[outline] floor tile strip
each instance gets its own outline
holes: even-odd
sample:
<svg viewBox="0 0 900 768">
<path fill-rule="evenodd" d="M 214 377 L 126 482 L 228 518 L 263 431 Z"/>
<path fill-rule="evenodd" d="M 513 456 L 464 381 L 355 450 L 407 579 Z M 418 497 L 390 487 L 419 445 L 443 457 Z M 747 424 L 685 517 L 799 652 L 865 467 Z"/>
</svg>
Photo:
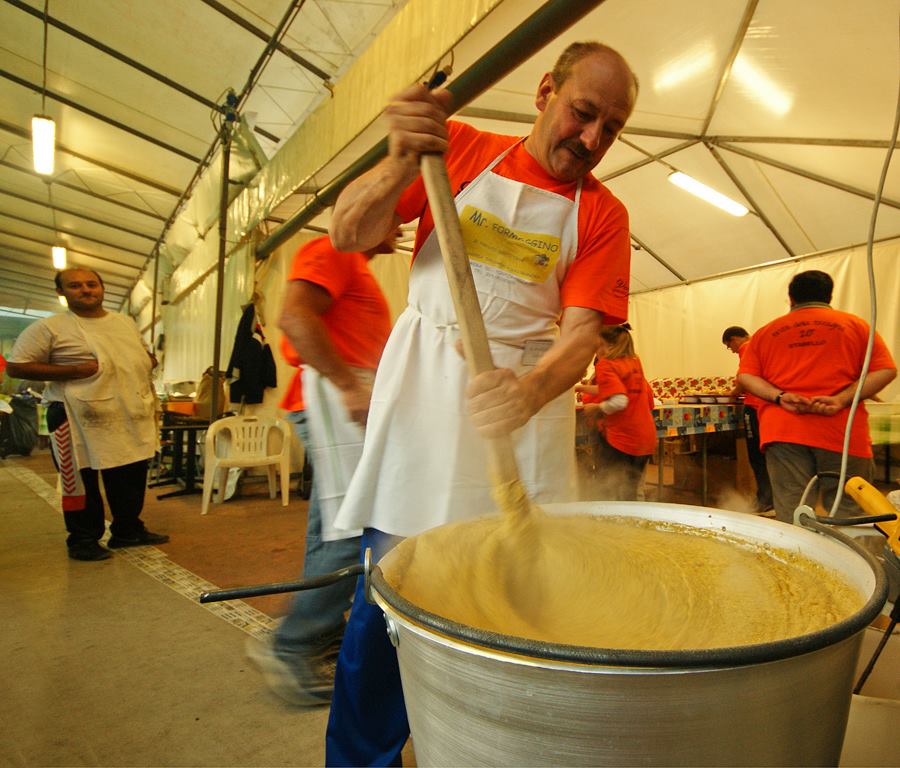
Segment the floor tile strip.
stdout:
<svg viewBox="0 0 900 768">
<path fill-rule="evenodd" d="M 151 545 L 117 550 L 115 556 L 122 557 L 137 568 L 181 595 L 196 603 L 200 592 L 218 590 L 219 587 L 171 561 L 162 550 Z M 225 621 L 255 637 L 262 638 L 273 630 L 277 623 L 275 619 L 239 600 L 202 604 L 204 608 Z M 6 473 L 25 485 L 47 503 L 48 507 L 59 514 L 59 498 L 56 488 L 35 472 L 25 467 L 8 466 L 0 468 L 0 472 Z"/>
</svg>

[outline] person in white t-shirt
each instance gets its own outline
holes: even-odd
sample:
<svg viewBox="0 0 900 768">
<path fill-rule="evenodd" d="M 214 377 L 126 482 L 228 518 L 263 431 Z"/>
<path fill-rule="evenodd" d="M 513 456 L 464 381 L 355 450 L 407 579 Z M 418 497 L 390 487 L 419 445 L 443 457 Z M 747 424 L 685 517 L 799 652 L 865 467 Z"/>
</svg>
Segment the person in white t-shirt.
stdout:
<svg viewBox="0 0 900 768">
<path fill-rule="evenodd" d="M 56 466 L 59 471 L 69 558 L 91 562 L 109 558 L 112 553 L 98 542 L 105 532 L 104 507 L 98 481 L 101 476 L 112 518 L 110 538 L 106 545 L 111 549 L 167 542 L 170 537 L 147 530 L 141 519 L 149 458 L 153 456 L 159 443 L 155 417 L 155 397 L 149 377 L 157 362 L 145 347 L 134 323 L 123 315 L 103 309 L 104 285 L 99 273 L 77 267 L 56 273 L 56 292 L 67 300 L 68 312 L 31 323 L 19 336 L 8 359 L 8 374 L 13 377 L 48 382 L 43 395 L 48 404 L 47 419 Z"/>
</svg>

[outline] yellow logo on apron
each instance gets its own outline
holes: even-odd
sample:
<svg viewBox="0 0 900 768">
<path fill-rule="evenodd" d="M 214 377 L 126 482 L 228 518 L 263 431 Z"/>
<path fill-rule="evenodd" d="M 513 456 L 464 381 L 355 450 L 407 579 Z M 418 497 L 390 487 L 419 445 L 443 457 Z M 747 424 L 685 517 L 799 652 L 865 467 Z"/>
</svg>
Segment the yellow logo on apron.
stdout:
<svg viewBox="0 0 900 768">
<path fill-rule="evenodd" d="M 506 272 L 528 282 L 543 283 L 555 269 L 560 251 L 560 238 L 549 234 L 524 232 L 509 228 L 500 218 L 467 204 L 460 215 L 461 229 L 467 252 L 471 260 Z"/>
</svg>

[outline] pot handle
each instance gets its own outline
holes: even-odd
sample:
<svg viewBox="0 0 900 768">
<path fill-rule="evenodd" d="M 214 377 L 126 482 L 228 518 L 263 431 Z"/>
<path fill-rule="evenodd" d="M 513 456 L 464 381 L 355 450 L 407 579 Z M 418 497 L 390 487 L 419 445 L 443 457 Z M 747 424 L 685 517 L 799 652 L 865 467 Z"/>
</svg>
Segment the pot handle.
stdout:
<svg viewBox="0 0 900 768">
<path fill-rule="evenodd" d="M 886 596 L 887 586 L 887 578 L 883 566 L 873 554 L 849 537 L 829 525 L 819 522 L 820 519 L 814 513 L 810 514 L 799 510 L 796 519 L 799 524 L 822 535 L 829 536 L 851 549 L 865 560 L 875 575 L 876 583 L 873 593 L 873 599 L 883 591 Z"/>
<path fill-rule="evenodd" d="M 355 577 L 365 572 L 367 587 L 366 594 L 368 594 L 368 549 L 366 564 L 357 564 L 320 576 L 292 582 L 281 582 L 214 591 L 202 592 L 199 596 L 199 603 L 206 603 L 238 599 L 306 590 L 327 586 L 345 578 Z"/>
</svg>

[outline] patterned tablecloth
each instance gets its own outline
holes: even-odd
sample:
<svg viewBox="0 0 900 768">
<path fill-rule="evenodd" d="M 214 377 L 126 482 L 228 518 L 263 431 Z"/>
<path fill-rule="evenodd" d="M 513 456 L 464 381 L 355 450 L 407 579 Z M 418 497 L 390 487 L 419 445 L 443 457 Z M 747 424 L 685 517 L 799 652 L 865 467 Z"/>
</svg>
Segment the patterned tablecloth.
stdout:
<svg viewBox="0 0 900 768">
<path fill-rule="evenodd" d="M 743 426 L 742 415 L 742 404 L 675 404 L 654 407 L 653 414 L 659 439 L 686 435 L 740 430 Z M 576 444 L 587 442 L 595 428 L 594 424 L 588 424 L 579 408 L 577 422 Z"/>
<path fill-rule="evenodd" d="M 679 404 L 659 406 L 653 409 L 658 438 L 673 437 L 685 435 L 739 430 L 742 426 L 742 404 Z"/>
<path fill-rule="evenodd" d="M 875 445 L 883 445 L 900 444 L 900 402 L 881 403 L 868 401 L 866 407 L 872 442 Z"/>
<path fill-rule="evenodd" d="M 675 437 L 686 435 L 739 430 L 742 426 L 742 404 L 673 404 L 654 407 L 653 412 L 658 438 Z M 878 445 L 900 444 L 900 402 L 882 403 L 866 402 L 872 443 Z M 587 423 L 578 410 L 578 443 L 582 442 L 595 427 Z"/>
</svg>

